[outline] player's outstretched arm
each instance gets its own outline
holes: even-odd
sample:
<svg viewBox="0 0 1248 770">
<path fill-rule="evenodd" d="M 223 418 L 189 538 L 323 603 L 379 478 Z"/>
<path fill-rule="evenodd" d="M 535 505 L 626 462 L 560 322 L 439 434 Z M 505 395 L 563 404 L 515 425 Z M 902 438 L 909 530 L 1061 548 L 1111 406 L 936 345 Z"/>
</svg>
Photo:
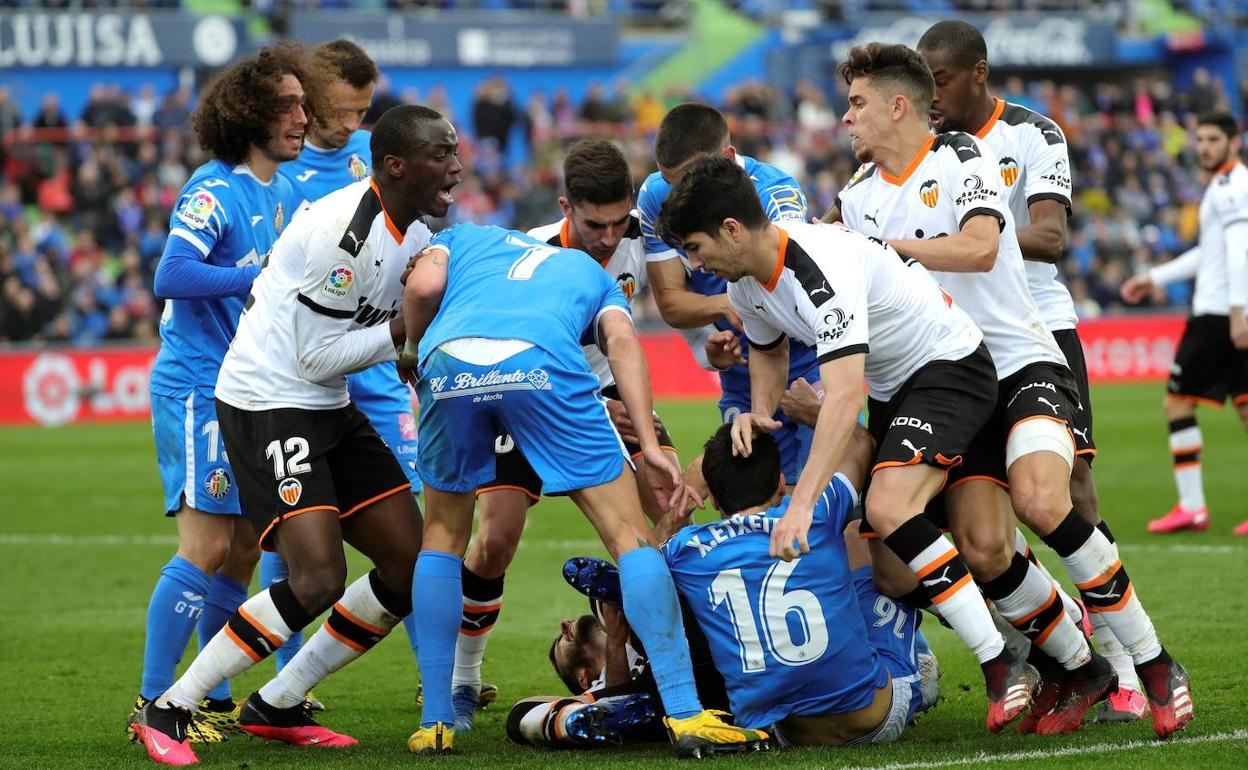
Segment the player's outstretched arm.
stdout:
<svg viewBox="0 0 1248 770">
<path fill-rule="evenodd" d="M 1126 280 L 1119 291 L 1123 300 L 1130 304 L 1139 303 L 1149 295 L 1153 290 L 1178 281 L 1190 280 L 1197 274 L 1201 257 L 1200 247 L 1192 248 L 1170 261 L 1151 268 L 1146 272 L 1132 277 Z"/>
<path fill-rule="evenodd" d="M 161 255 L 154 277 L 154 294 L 161 299 L 205 299 L 229 296 L 243 296 L 249 292 L 252 284 L 261 271 L 260 264 L 246 264 L 239 267 L 210 265 L 203 261 L 207 255 L 189 241 L 176 236 L 170 236 Z"/>
<path fill-rule="evenodd" d="M 875 441 L 867 430 L 859 424 L 855 424 L 849 442 L 842 459 L 835 472 L 841 474 L 850 481 L 855 490 L 859 491 L 864 489 L 875 454 Z"/>
<path fill-rule="evenodd" d="M 414 384 L 414 374 L 418 345 L 440 307 L 441 300 L 447 286 L 449 253 L 443 246 L 433 246 L 426 249 L 414 258 L 412 265 L 406 274 L 403 298 L 402 320 L 406 339 L 405 347 L 399 362 L 400 378 Z"/>
<path fill-rule="evenodd" d="M 855 353 L 820 364 L 820 380 L 825 384 L 826 394 L 815 428 L 808 459 L 796 484 L 787 510 L 772 533 L 770 552 L 773 557 L 791 560 L 809 551 L 807 540 L 815 503 L 830 482 L 834 472 L 841 466 L 856 428 L 864 384 L 866 353 Z"/>
<path fill-rule="evenodd" d="M 1030 223 L 1016 229 L 1016 236 L 1024 259 L 1034 261 L 1053 263 L 1060 261 L 1066 249 L 1068 208 L 1065 203 L 1052 199 L 1037 200 L 1028 206 Z"/>
<path fill-rule="evenodd" d="M 889 240 L 888 244 L 904 257 L 915 259 L 930 270 L 945 272 L 988 272 L 994 267 L 999 248 L 1002 219 L 992 214 L 978 214 L 968 219 L 957 233 L 938 238 Z"/>
<path fill-rule="evenodd" d="M 681 258 L 675 257 L 666 260 L 646 263 L 647 275 L 657 307 L 665 323 L 674 328 L 681 329 L 697 328 L 726 319 L 734 328 L 741 329 L 741 320 L 730 304 L 726 294 L 709 297 L 690 290 L 686 282 L 686 274 Z"/>
</svg>

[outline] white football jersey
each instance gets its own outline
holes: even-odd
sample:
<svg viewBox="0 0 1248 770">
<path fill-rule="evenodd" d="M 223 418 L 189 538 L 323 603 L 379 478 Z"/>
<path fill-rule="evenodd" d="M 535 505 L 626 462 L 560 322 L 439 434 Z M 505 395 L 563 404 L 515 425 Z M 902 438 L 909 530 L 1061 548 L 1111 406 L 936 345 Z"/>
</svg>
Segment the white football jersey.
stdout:
<svg viewBox="0 0 1248 770">
<path fill-rule="evenodd" d="M 1024 107 L 997 99 L 992 117 L 976 134 L 997 157 L 1001 180 L 1009 207 L 1018 227 L 1030 224 L 1029 206 L 1039 200 L 1056 200 L 1070 211 L 1072 196 L 1071 168 L 1064 133 L 1052 120 Z M 1070 292 L 1059 279 L 1057 265 L 1048 262 L 1024 260 L 1028 286 L 1042 318 L 1050 331 L 1075 328 L 1078 319 Z"/>
<path fill-rule="evenodd" d="M 1200 234 L 1198 247 L 1181 257 L 1151 269 L 1149 273 L 1155 283 L 1160 285 L 1196 277 L 1192 307 L 1192 315 L 1229 315 L 1229 307 L 1244 305 L 1248 290 L 1243 278 L 1245 251 L 1248 246 L 1248 233 L 1244 230 L 1248 221 L 1248 168 L 1233 159 L 1219 169 L 1205 190 L 1199 211 Z M 1238 259 L 1238 266 L 1232 265 Z"/>
<path fill-rule="evenodd" d="M 728 284 L 728 297 L 741 317 L 752 347 L 773 348 L 789 336 L 814 348 L 820 364 L 855 353 L 866 353 L 865 375 L 871 398 L 889 400 L 914 372 L 933 360 L 958 360 L 975 351 L 983 336 L 970 318 L 943 292 L 929 272 L 914 260 L 905 260 L 889 246 L 839 225 L 786 222 L 774 223 L 782 230 L 781 245 L 772 279 L 764 285 L 750 276 Z"/>
<path fill-rule="evenodd" d="M 410 258 L 428 245 L 432 234 L 422 222 L 412 222 L 402 234 L 382 206 L 380 196 L 370 180 L 361 180 L 326 196 L 302 209 L 275 244 L 268 262 L 254 284 L 235 337 L 225 357 L 216 386 L 216 397 L 237 408 L 251 411 L 279 408 L 323 410 L 345 407 L 349 403 L 346 375 L 380 362 L 398 359 L 387 324 L 400 313 L 403 289 L 401 276 Z"/>
<path fill-rule="evenodd" d="M 998 159 L 979 140 L 962 132 L 950 132 L 929 138 L 901 177 L 893 177 L 872 164 L 864 165 L 837 198 L 844 223 L 861 232 L 884 240 L 938 238 L 956 233 L 972 217 L 985 214 L 999 219 L 1002 226 L 998 255 L 990 272 L 932 272 L 934 277 L 981 329 L 1001 379 L 1034 362 L 1045 361 L 1066 365 L 1064 357 L 1044 323 L 1029 292 L 1021 254 L 1015 234 L 1014 220 L 1002 195 Z"/>
<path fill-rule="evenodd" d="M 644 250 L 640 220 L 635 210 L 630 213 L 630 222 L 625 234 L 611 257 L 605 262 L 599 263 L 616 282 L 625 295 L 631 306 L 635 298 L 647 284 L 646 259 Z M 532 229 L 527 233 L 532 237 L 562 248 L 569 248 L 569 234 L 570 222 L 566 218 L 557 222 Z M 587 361 L 595 375 L 599 376 L 601 389 L 615 384 L 607 358 L 596 345 L 589 345 L 584 347 Z"/>
</svg>

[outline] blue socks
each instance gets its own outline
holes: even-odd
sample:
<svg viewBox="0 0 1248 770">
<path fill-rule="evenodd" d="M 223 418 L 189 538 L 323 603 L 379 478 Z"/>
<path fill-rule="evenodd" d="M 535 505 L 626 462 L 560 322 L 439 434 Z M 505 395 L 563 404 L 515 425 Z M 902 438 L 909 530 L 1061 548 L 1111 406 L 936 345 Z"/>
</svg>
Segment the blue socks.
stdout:
<svg viewBox="0 0 1248 770">
<path fill-rule="evenodd" d="M 619 560 L 625 616 L 646 650 L 667 716 L 679 719 L 696 715 L 703 710 L 696 691 L 687 640 L 675 587 L 666 563 L 655 548 L 643 547 L 624 553 Z"/>
<path fill-rule="evenodd" d="M 144 698 L 155 699 L 171 687 L 175 679 L 176 668 L 203 611 L 205 598 L 210 588 L 210 577 L 190 562 L 175 555 L 162 570 L 149 602 L 147 620 L 142 679 L 140 693 Z"/>
<path fill-rule="evenodd" d="M 432 551 L 421 551 L 416 563 L 412 591 L 413 617 L 419 611 L 419 621 L 416 625 L 417 657 L 423 689 L 422 727 L 431 727 L 437 722 L 453 725 L 455 717 L 451 696 L 451 685 L 456 645 L 462 613 L 462 558 L 450 554 Z"/>
<path fill-rule="evenodd" d="M 247 598 L 247 587 L 223 573 L 217 573 L 212 579 L 196 629 L 200 652 L 223 627 Z M 228 678 L 207 693 L 207 697 L 216 700 L 230 699 L 232 695 Z"/>
<path fill-rule="evenodd" d="M 414 655 L 419 666 L 419 648 L 415 612 L 412 612 L 403 618 L 402 622 L 408 637 Z"/>
<path fill-rule="evenodd" d="M 266 589 L 275 583 L 289 578 L 289 571 L 281 557 L 277 552 L 269 551 L 262 551 L 259 566 L 260 591 Z M 290 636 L 286 642 L 277 650 L 274 656 L 277 671 L 279 671 L 292 660 L 301 648 L 303 643 L 303 633 L 302 629 Z"/>
</svg>

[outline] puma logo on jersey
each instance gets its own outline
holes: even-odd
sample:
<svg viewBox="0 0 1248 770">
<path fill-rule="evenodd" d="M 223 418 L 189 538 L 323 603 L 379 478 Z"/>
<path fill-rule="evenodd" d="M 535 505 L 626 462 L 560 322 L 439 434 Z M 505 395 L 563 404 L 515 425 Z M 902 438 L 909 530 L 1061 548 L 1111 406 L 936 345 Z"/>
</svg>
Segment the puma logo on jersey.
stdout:
<svg viewBox="0 0 1248 770">
<path fill-rule="evenodd" d="M 1055 415 L 1059 412 L 1059 407 L 1043 397 L 1037 397 L 1037 401 L 1044 404 L 1052 409 Z"/>
<path fill-rule="evenodd" d="M 922 581 L 925 587 L 933 588 L 943 583 L 948 583 L 952 585 L 953 581 L 948 575 L 952 565 L 946 565 L 942 571 L 939 577 L 929 580 L 926 579 Z"/>
<path fill-rule="evenodd" d="M 878 208 L 875 215 L 869 214 L 864 214 L 863 218 L 867 221 L 872 222 L 878 229 L 879 225 L 878 221 L 875 216 L 878 215 Z"/>
<path fill-rule="evenodd" d="M 924 450 L 926 450 L 926 446 L 921 448 L 917 448 L 913 445 L 909 439 L 905 439 L 901 442 L 903 446 L 909 449 L 913 452 L 915 456 L 921 456 Z"/>
<path fill-rule="evenodd" d="M 310 169 L 296 175 L 296 179 L 301 183 L 306 182 L 314 175 L 319 171 Z"/>
<path fill-rule="evenodd" d="M 1078 435 L 1085 443 L 1089 441 L 1089 438 L 1087 434 L 1087 429 L 1082 429 L 1072 428 L 1072 432 Z"/>
<path fill-rule="evenodd" d="M 353 231 L 349 229 L 344 234 L 338 246 L 354 256 L 358 256 L 362 249 L 363 244 L 366 240 L 367 236 L 363 239 L 357 237 Z M 348 238 L 350 242 L 348 245 Z"/>
</svg>

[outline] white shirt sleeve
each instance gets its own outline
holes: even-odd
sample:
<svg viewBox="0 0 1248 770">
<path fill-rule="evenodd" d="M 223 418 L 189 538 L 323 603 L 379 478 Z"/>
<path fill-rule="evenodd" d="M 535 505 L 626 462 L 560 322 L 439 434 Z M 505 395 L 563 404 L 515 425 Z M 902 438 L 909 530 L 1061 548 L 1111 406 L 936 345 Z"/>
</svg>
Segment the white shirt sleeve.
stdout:
<svg viewBox="0 0 1248 770">
<path fill-rule="evenodd" d="M 1046 199 L 1059 201 L 1069 210 L 1071 206 L 1072 192 L 1071 168 L 1065 138 L 1057 124 L 1047 124 L 1033 131 L 1029 131 L 1026 150 L 1028 154 L 1024 161 L 1026 172 L 1025 199 L 1028 206 L 1037 201 Z"/>
<path fill-rule="evenodd" d="M 877 254 L 865 255 L 861 244 L 876 245 L 864 238 L 846 237 L 844 241 L 845 247 L 835 258 L 846 263 L 846 269 L 835 270 L 834 280 L 824 271 L 824 278 L 833 289 L 832 298 L 817 306 L 804 292 L 797 301 L 807 306 L 803 315 L 812 319 L 817 361 L 822 364 L 842 357 L 869 352 L 869 339 L 867 285 L 864 274 L 866 258 L 896 258 L 895 254 L 881 255 Z"/>
<path fill-rule="evenodd" d="M 1006 220 L 1006 205 L 997 159 L 982 142 L 978 142 L 968 135 L 959 135 L 942 148 L 942 174 L 940 195 L 951 195 L 960 229 L 970 219 L 981 214 L 998 218 L 1001 228 Z"/>
<path fill-rule="evenodd" d="M 749 342 L 750 346 L 763 350 L 770 350 L 785 340 L 785 333 L 767 320 L 755 310 L 746 293 L 736 283 L 729 283 L 727 292 L 730 302 L 741 318 L 745 335 Z"/>
<path fill-rule="evenodd" d="M 1196 246 L 1170 261 L 1148 269 L 1148 276 L 1155 286 L 1161 287 L 1175 282 L 1193 279 L 1198 272 L 1201 256 L 1200 247 Z"/>
</svg>

